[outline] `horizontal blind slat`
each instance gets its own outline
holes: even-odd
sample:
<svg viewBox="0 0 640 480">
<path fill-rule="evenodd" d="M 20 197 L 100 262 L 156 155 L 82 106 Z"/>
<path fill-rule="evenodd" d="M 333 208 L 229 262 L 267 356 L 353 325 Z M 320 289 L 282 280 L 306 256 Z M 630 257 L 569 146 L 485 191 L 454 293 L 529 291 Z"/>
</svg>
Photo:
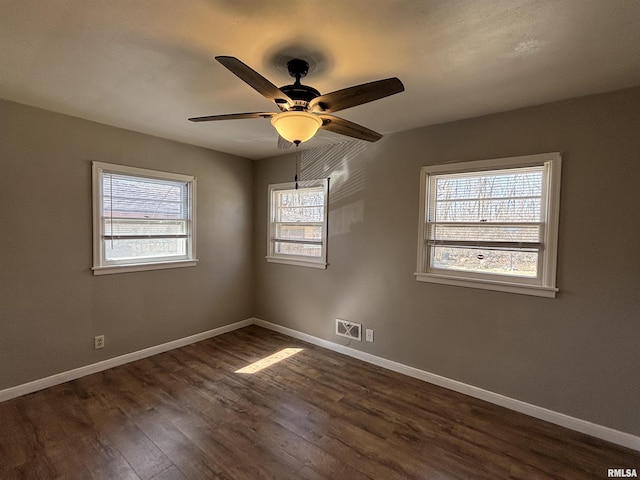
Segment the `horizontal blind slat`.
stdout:
<svg viewBox="0 0 640 480">
<path fill-rule="evenodd" d="M 435 246 L 446 246 L 472 248 L 498 248 L 521 249 L 540 249 L 544 245 L 540 242 L 519 242 L 497 241 L 466 241 L 444 240 L 424 240 L 428 245 Z"/>
<path fill-rule="evenodd" d="M 180 234 L 173 235 L 171 234 L 157 234 L 153 235 L 103 235 L 102 239 L 109 240 L 125 240 L 148 239 L 177 239 L 188 238 L 188 235 Z"/>
<path fill-rule="evenodd" d="M 280 238 L 276 237 L 271 240 L 280 243 L 302 244 L 317 245 L 322 245 L 322 241 L 308 240 L 298 239 L 294 239 Z"/>
<path fill-rule="evenodd" d="M 502 226 L 506 227 L 519 226 L 541 226 L 545 224 L 542 222 L 461 222 L 427 221 L 427 225 L 440 226 L 438 225 L 449 226 L 476 226 L 480 227 L 491 226 Z"/>
</svg>

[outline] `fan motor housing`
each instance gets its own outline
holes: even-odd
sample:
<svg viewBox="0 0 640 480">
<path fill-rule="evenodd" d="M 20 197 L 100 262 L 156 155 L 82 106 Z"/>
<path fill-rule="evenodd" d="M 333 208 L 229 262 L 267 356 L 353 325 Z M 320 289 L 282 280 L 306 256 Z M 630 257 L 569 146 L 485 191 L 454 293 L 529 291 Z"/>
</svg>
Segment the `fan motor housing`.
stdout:
<svg viewBox="0 0 640 480">
<path fill-rule="evenodd" d="M 312 87 L 300 84 L 293 84 L 280 87 L 280 90 L 293 100 L 301 100 L 305 102 L 309 102 L 316 97 L 320 96 L 320 92 Z"/>
</svg>

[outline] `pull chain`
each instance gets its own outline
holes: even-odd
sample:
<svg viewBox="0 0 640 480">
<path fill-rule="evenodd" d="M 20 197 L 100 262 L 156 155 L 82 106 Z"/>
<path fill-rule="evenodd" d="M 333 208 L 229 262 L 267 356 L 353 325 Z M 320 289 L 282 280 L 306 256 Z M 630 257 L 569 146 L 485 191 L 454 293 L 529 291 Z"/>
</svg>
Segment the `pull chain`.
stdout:
<svg viewBox="0 0 640 480">
<path fill-rule="evenodd" d="M 300 151 L 298 150 L 299 146 L 299 142 L 297 143 L 296 144 L 296 169 L 294 181 L 295 181 L 295 187 L 296 191 L 298 189 L 299 171 L 300 155 Z"/>
<path fill-rule="evenodd" d="M 113 214 L 113 200 L 114 196 L 113 189 L 113 173 L 111 173 L 110 175 L 109 173 L 110 189 L 110 225 L 111 245 L 111 249 L 115 248 L 114 247 L 114 243 Z"/>
</svg>

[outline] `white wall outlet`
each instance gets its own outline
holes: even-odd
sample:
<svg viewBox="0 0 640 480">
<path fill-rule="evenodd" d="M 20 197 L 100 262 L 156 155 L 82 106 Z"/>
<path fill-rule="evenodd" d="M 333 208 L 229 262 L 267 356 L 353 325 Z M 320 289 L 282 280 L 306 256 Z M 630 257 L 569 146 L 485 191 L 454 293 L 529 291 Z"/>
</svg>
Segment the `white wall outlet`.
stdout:
<svg viewBox="0 0 640 480">
<path fill-rule="evenodd" d="M 100 349 L 104 348 L 104 344 L 105 338 L 104 340 L 104 335 L 99 335 L 94 337 L 94 349 Z"/>
<path fill-rule="evenodd" d="M 374 330 L 372 329 L 366 329 L 365 332 L 365 340 L 368 342 L 374 342 Z"/>
</svg>

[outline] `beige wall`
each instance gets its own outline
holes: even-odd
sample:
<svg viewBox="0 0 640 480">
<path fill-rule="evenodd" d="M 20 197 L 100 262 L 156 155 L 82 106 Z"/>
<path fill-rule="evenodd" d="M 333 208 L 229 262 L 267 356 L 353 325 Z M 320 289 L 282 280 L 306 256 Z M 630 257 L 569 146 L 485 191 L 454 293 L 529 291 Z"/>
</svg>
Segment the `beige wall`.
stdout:
<svg viewBox="0 0 640 480">
<path fill-rule="evenodd" d="M 255 162 L 0 100 L 0 390 L 254 316 L 339 343 L 348 341 L 334 334 L 335 317 L 360 322 L 376 331 L 375 343 L 351 342 L 351 347 L 631 434 L 640 435 L 640 292 L 640 225 L 640 88 L 388 135 L 376 144 L 353 143 L 303 155 L 303 178 L 331 175 L 329 269 L 323 270 L 266 263 L 266 185 L 291 180 L 295 169 L 293 155 Z M 563 168 L 558 283 L 561 291 L 556 300 L 417 282 L 414 278 L 417 236 L 419 173 L 421 165 L 548 152 L 563 153 Z M 91 160 L 194 174 L 198 179 L 198 267 L 100 276 L 91 276 Z M 91 338 L 105 333 L 107 348 L 94 352 Z"/>
<path fill-rule="evenodd" d="M 4 101 L 0 102 L 0 390 L 12 386 L 249 318 L 253 315 L 252 222 L 252 161 Z M 191 174 L 197 177 L 197 243 L 198 267 L 98 276 L 91 275 L 92 250 L 91 165 L 92 160 Z M 93 351 L 93 335 L 106 335 L 106 349 Z"/>
<path fill-rule="evenodd" d="M 344 146 L 303 155 L 303 177 L 331 176 L 328 258 L 330 266 L 325 270 L 266 263 L 267 184 L 292 180 L 295 168 L 293 155 L 258 161 L 255 172 L 255 209 L 256 317 L 530 403 L 636 435 L 640 434 L 640 109 L 640 88 L 636 88 L 389 135 L 376 144 Z M 559 295 L 554 299 L 416 282 L 415 277 L 420 166 L 439 163 L 505 157 L 554 151 L 562 152 L 563 160 L 558 275 Z M 336 317 L 358 322 L 375 330 L 375 344 L 352 341 L 334 335 Z"/>
</svg>

